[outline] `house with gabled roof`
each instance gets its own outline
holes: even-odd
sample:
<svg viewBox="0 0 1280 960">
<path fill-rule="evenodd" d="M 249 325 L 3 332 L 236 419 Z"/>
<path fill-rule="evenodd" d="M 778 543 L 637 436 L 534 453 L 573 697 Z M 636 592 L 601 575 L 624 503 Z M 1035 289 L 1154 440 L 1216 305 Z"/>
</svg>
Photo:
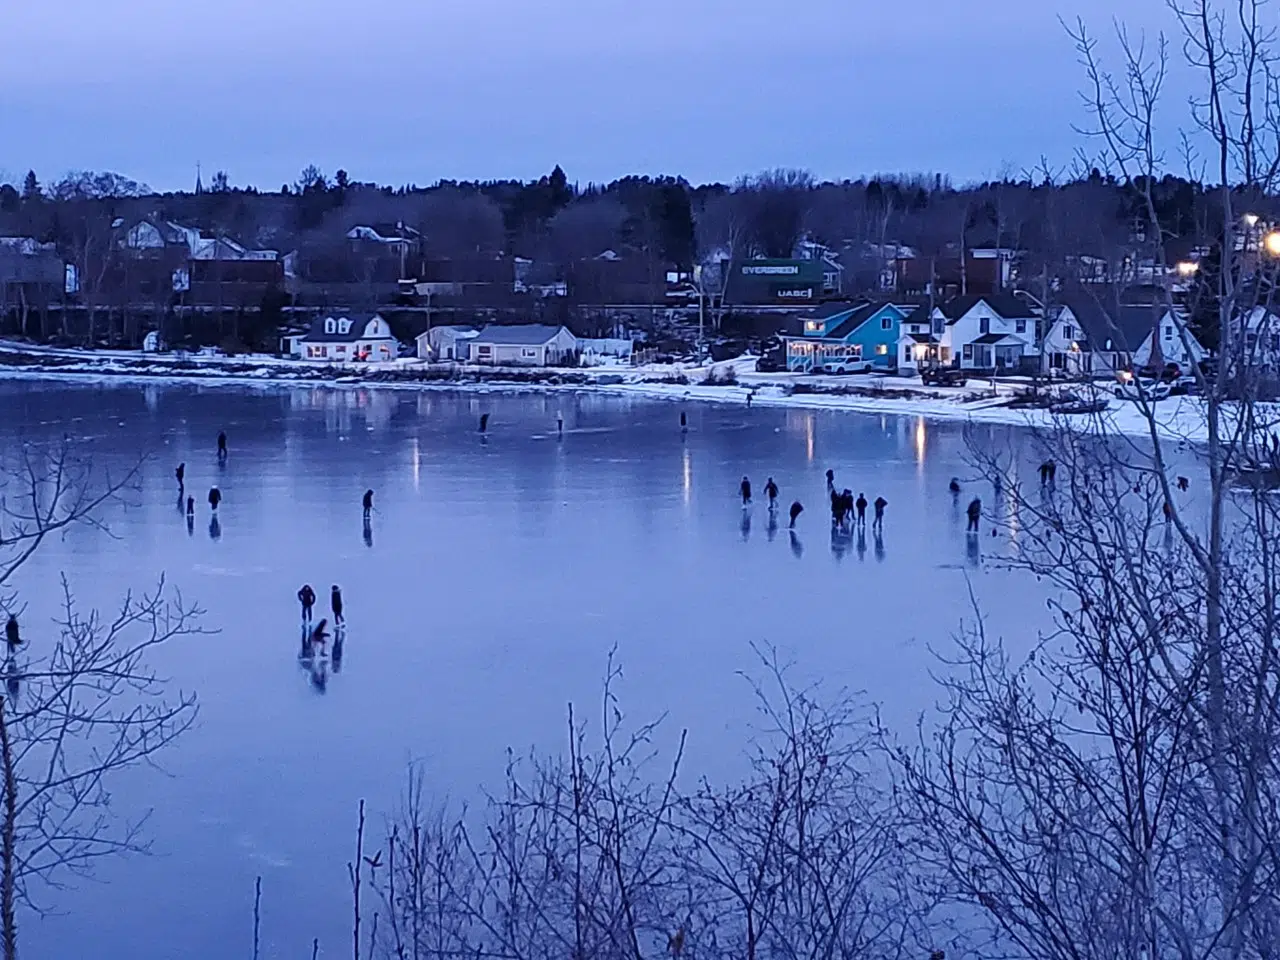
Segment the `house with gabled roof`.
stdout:
<svg viewBox="0 0 1280 960">
<path fill-rule="evenodd" d="M 1185 319 L 1154 297 L 1121 297 L 1118 302 L 1107 303 L 1088 292 L 1065 295 L 1046 334 L 1043 353 L 1048 370 L 1060 369 L 1069 375 L 1106 374 L 1129 369 L 1164 369 L 1171 363 L 1185 370 L 1205 359 L 1208 352 L 1190 330 Z"/>
<path fill-rule="evenodd" d="M 355 362 L 391 361 L 397 357 L 399 346 L 386 321 L 378 314 L 342 313 L 316 317 L 307 334 L 297 339 L 296 344 L 304 359 L 334 362 Z"/>
<path fill-rule="evenodd" d="M 900 323 L 911 310 L 911 305 L 880 301 L 876 302 L 830 302 L 801 317 L 801 336 L 785 338 L 787 369 L 794 372 L 821 372 L 842 373 L 864 368 L 865 364 L 886 371 L 896 367 Z"/>
<path fill-rule="evenodd" d="M 899 369 L 913 372 L 925 366 L 954 364 L 966 370 L 1015 373 L 1036 357 L 1039 309 L 1025 298 L 1008 293 L 957 296 L 932 307 L 925 304 L 903 319 L 898 344 Z"/>
<path fill-rule="evenodd" d="M 488 325 L 469 341 L 469 360 L 473 363 L 498 365 L 553 366 L 577 360 L 578 340 L 566 327 L 537 324 L 518 324 L 514 325 Z"/>
</svg>

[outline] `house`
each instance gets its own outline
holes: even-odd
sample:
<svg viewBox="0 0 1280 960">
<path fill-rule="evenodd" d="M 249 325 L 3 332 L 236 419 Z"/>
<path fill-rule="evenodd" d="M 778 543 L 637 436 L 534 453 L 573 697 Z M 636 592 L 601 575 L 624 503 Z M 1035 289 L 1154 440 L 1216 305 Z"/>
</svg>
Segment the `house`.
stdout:
<svg viewBox="0 0 1280 960">
<path fill-rule="evenodd" d="M 1208 353 L 1186 326 L 1185 321 L 1153 297 L 1129 295 L 1116 303 L 1105 304 L 1089 293 L 1066 295 L 1046 335 L 1044 349 L 1045 365 L 1048 370 L 1062 369 L 1069 375 L 1110 374 L 1131 368 L 1164 367 L 1171 362 L 1185 368 L 1202 361 Z"/>
<path fill-rule="evenodd" d="M 903 319 L 898 344 L 898 369 L 912 372 L 930 364 L 956 364 L 963 369 L 986 372 L 1014 373 L 1035 362 L 1038 353 L 1037 328 L 1040 310 L 1025 298 L 1005 293 L 956 297 L 932 308 L 923 305 Z"/>
<path fill-rule="evenodd" d="M 1242 315 L 1231 326 L 1230 336 L 1224 342 L 1225 359 L 1228 372 L 1237 366 L 1274 377 L 1280 370 L 1280 310 L 1258 305 Z M 1238 363 L 1235 358 L 1241 358 L 1242 362 Z"/>
<path fill-rule="evenodd" d="M 841 371 L 866 361 L 883 370 L 894 369 L 897 365 L 900 324 L 910 311 L 910 306 L 880 301 L 868 303 L 833 302 L 801 317 L 801 336 L 785 337 L 787 370 L 796 372 Z"/>
<path fill-rule="evenodd" d="M 470 353 L 469 344 L 479 333 L 474 327 L 455 325 L 439 325 L 431 328 L 416 337 L 416 356 L 420 359 L 439 362 L 460 361 L 468 361 Z"/>
<path fill-rule="evenodd" d="M 305 359 L 333 362 L 364 361 L 392 361 L 398 356 L 398 345 L 386 321 L 379 314 L 344 314 L 318 317 L 313 321 L 310 331 L 297 342 Z"/>
<path fill-rule="evenodd" d="M 551 366 L 576 361 L 577 339 L 566 327 L 535 324 L 517 325 L 490 325 L 483 328 L 470 342 L 470 363 L 501 365 Z"/>
</svg>

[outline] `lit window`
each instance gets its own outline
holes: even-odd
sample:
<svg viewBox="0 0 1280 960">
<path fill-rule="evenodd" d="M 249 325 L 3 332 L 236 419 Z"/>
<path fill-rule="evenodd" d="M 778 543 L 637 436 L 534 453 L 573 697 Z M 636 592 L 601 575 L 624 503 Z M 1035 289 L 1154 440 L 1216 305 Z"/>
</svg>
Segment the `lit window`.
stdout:
<svg viewBox="0 0 1280 960">
<path fill-rule="evenodd" d="M 325 321 L 325 332 L 328 334 L 332 334 L 336 333 L 337 323 L 333 318 L 327 318 Z"/>
<path fill-rule="evenodd" d="M 876 351 L 877 355 L 883 356 L 887 355 L 888 351 L 888 344 L 881 344 L 877 346 Z"/>
<path fill-rule="evenodd" d="M 344 335 L 349 333 L 352 325 L 350 320 L 344 318 L 339 323 L 339 333 Z"/>
</svg>

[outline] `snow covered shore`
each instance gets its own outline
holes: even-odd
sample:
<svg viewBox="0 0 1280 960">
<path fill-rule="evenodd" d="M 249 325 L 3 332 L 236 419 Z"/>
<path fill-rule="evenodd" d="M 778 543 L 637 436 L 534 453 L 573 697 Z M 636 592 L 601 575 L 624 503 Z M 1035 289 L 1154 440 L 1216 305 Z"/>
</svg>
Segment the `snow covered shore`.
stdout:
<svg viewBox="0 0 1280 960">
<path fill-rule="evenodd" d="M 242 386 L 303 385 L 421 390 L 442 389 L 479 391 L 589 391 L 675 401 L 708 402 L 889 415 L 993 424 L 1048 426 L 1059 418 L 1045 410 L 1013 407 L 1016 384 L 975 381 L 967 387 L 924 388 L 917 380 L 878 376 L 836 378 L 756 373 L 753 357 L 699 367 L 667 365 L 581 369 L 499 369 L 452 365 L 432 365 L 417 361 L 339 366 L 267 357 L 180 356 L 120 351 L 82 351 L 0 341 L 0 378 L 46 378 L 165 380 Z M 1160 432 L 1167 437 L 1196 441 L 1206 438 L 1202 403 L 1193 397 L 1173 397 L 1156 405 Z M 1149 425 L 1136 403 L 1115 399 L 1100 416 L 1101 424 L 1120 435 L 1148 437 Z"/>
</svg>

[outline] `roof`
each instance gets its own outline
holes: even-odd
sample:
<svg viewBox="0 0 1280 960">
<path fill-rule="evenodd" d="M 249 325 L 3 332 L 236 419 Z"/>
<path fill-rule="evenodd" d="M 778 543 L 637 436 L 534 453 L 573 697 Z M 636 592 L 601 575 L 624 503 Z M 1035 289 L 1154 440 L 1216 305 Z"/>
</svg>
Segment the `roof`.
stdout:
<svg viewBox="0 0 1280 960">
<path fill-rule="evenodd" d="M 341 314 L 331 314 L 315 318 L 305 338 L 310 343 L 351 343 L 364 338 L 364 332 L 369 322 L 374 319 L 382 319 L 378 313 L 345 313 Z M 350 325 L 346 333 L 326 332 L 326 320 L 350 320 Z M 385 339 L 393 339 L 389 334 Z"/>
<path fill-rule="evenodd" d="M 1005 319 L 1033 319 L 1036 315 L 1028 304 L 1018 297 L 1007 293 L 998 293 L 985 295 L 967 295 L 954 298 L 941 305 L 941 310 L 949 323 L 954 323 L 970 311 L 980 303 L 984 303 L 998 315 Z"/>
<path fill-rule="evenodd" d="M 908 312 L 903 307 L 889 301 L 880 301 L 866 304 L 860 307 L 849 317 L 843 321 L 827 334 L 827 338 L 842 339 L 853 333 L 869 320 L 883 311 L 887 308 L 891 308 L 900 314 Z"/>
<path fill-rule="evenodd" d="M 1006 339 L 1007 335 L 1002 333 L 986 333 L 971 341 L 972 344 L 987 345 L 997 344 Z"/>
<path fill-rule="evenodd" d="M 939 342 L 937 338 L 927 334 L 916 334 L 908 334 L 909 339 L 921 344 L 936 344 Z"/>
<path fill-rule="evenodd" d="M 903 320 L 902 323 L 907 324 L 920 324 L 931 325 L 932 319 L 932 311 L 927 301 L 916 306 L 914 310 L 911 310 Z"/>
<path fill-rule="evenodd" d="M 1151 333 L 1154 327 L 1168 311 L 1163 305 L 1152 303 L 1102 303 L 1094 294 L 1083 293 L 1068 294 L 1062 298 L 1063 305 L 1069 308 L 1082 329 L 1087 346 L 1093 350 L 1120 350 L 1126 352 L 1136 351 Z"/>
<path fill-rule="evenodd" d="M 479 342 L 498 344 L 519 345 L 540 345 L 550 342 L 566 327 L 538 324 L 522 324 L 520 325 L 490 325 L 483 328 L 475 339 Z"/>
<path fill-rule="evenodd" d="M 860 309 L 866 305 L 866 301 L 831 301 L 820 305 L 803 315 L 802 319 L 806 321 L 817 320 L 827 320 L 844 313 Z"/>
</svg>

